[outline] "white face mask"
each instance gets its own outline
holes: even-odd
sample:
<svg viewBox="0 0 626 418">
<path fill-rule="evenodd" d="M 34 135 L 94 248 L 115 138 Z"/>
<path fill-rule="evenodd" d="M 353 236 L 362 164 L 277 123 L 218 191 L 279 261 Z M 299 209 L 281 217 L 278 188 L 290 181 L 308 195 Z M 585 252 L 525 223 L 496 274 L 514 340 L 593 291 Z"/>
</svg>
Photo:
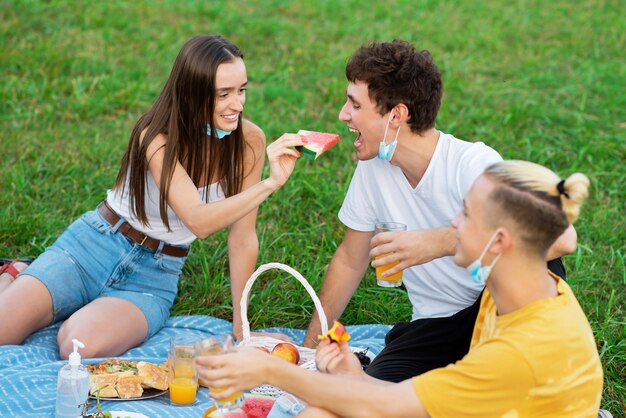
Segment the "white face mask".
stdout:
<svg viewBox="0 0 626 418">
<path fill-rule="evenodd" d="M 490 274 L 492 269 L 502 254 L 501 253 L 497 255 L 490 265 L 486 266 L 482 266 L 482 260 L 486 253 L 488 249 L 497 235 L 500 231 L 499 227 L 494 233 L 484 248 L 479 258 L 470 264 L 466 269 L 470 274 L 473 281 L 480 284 L 485 284 Z"/>
<path fill-rule="evenodd" d="M 397 144 L 397 139 L 400 131 L 399 127 L 394 140 L 394 141 L 389 144 L 386 144 L 386 136 L 388 131 L 390 120 L 393 114 L 392 112 L 391 112 L 387 122 L 386 127 L 384 134 L 384 138 L 380 142 L 378 154 L 378 158 L 386 161 L 390 161 L 395 151 Z"/>
</svg>

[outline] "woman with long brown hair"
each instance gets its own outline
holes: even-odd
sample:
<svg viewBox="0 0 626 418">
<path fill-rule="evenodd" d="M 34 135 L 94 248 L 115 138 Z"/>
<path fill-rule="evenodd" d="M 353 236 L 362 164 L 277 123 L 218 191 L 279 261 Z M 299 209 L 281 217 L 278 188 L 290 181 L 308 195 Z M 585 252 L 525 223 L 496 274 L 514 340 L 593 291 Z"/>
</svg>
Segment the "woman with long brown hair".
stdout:
<svg viewBox="0 0 626 418">
<path fill-rule="evenodd" d="M 264 159 L 265 137 L 260 128 L 243 118 L 247 84 L 247 75 L 242 52 L 221 36 L 205 35 L 188 40 L 179 52 L 164 88 L 152 106 L 135 124 L 114 185 L 102 203 L 76 221 L 22 273 L 0 292 L 0 340 L 0 344 L 18 344 L 35 331 L 52 323 L 65 320 L 58 333 L 60 356 L 66 358 L 71 350 L 71 338 L 77 338 L 85 342 L 84 357 L 117 356 L 155 334 L 167 319 L 177 291 L 178 280 L 192 242 L 229 226 L 228 242 L 232 300 L 239 300 L 246 280 L 254 270 L 259 249 L 255 226 L 258 206 L 287 181 L 300 154 L 291 147 L 304 144 L 297 134 L 285 134 L 267 147 L 270 170 L 269 177 L 261 181 Z M 238 303 L 234 303 L 234 331 L 242 329 Z"/>
</svg>

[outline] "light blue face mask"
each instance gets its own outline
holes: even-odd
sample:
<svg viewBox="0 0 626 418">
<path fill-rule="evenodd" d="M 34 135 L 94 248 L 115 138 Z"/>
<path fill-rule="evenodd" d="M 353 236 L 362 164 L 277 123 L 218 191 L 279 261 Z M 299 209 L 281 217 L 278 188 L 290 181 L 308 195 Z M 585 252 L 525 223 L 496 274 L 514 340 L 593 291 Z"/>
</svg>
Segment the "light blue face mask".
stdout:
<svg viewBox="0 0 626 418">
<path fill-rule="evenodd" d="M 473 281 L 480 284 L 485 284 L 490 274 L 492 269 L 502 254 L 501 253 L 497 255 L 490 265 L 486 266 L 482 266 L 482 260 L 490 246 L 500 230 L 501 229 L 497 229 L 492 236 L 489 241 L 486 245 L 481 254 L 479 258 L 469 265 L 466 269 L 470 274 Z"/>
<path fill-rule="evenodd" d="M 395 151 L 397 144 L 397 139 L 400 131 L 399 127 L 395 137 L 395 138 L 390 144 L 386 144 L 386 136 L 388 131 L 390 120 L 393 114 L 394 113 L 390 113 L 386 126 L 384 137 L 381 141 L 379 147 L 378 155 L 377 155 L 379 159 L 386 161 L 390 161 Z"/>
<path fill-rule="evenodd" d="M 231 131 L 227 131 L 216 128 L 215 131 L 216 131 L 216 135 L 218 139 L 222 139 L 226 136 L 231 134 L 233 132 Z M 209 125 L 207 125 L 207 135 L 211 136 L 211 126 Z"/>
</svg>

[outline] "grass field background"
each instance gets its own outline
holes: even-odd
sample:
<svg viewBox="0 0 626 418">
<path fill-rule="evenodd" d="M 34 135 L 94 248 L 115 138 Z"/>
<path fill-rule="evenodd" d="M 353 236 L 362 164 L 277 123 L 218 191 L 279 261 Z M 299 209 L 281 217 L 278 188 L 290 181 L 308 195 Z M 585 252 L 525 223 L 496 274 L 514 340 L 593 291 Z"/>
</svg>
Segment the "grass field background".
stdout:
<svg viewBox="0 0 626 418">
<path fill-rule="evenodd" d="M 245 114 L 262 127 L 271 141 L 283 133 L 306 129 L 337 132 L 343 137 L 339 145 L 316 162 L 300 161 L 289 183 L 260 207 L 258 226 L 260 245 L 259 264 L 275 261 L 293 265 L 319 290 L 327 265 L 344 232 L 336 216 L 354 168 L 353 135 L 336 119 L 345 95 L 344 65 L 352 52 L 365 41 L 402 38 L 431 51 L 443 74 L 445 93 L 437 127 L 462 139 L 487 142 L 506 158 L 528 159 L 547 165 L 564 176 L 579 170 L 592 178 L 591 196 L 576 226 L 579 234 L 579 250 L 565 259 L 571 284 L 592 325 L 605 370 L 603 405 L 616 416 L 625 416 L 626 396 L 626 234 L 625 230 L 626 100 L 625 76 L 626 8 L 622 1 L 392 1 L 388 2 L 344 1 L 289 2 L 276 0 L 243 2 L 213 1 L 0 1 L 0 145 L 0 257 L 37 256 L 74 219 L 97 204 L 112 185 L 133 124 L 157 96 L 184 41 L 200 33 L 221 33 L 244 50 L 250 83 Z M 205 314 L 231 319 L 225 231 L 196 243 L 186 265 L 173 314 Z M 280 326 L 305 327 L 314 308 L 303 289 L 283 275 L 267 273 L 255 284 L 249 313 L 253 327 Z M 391 323 L 410 317 L 410 305 L 403 290 L 379 289 L 369 271 L 342 318 L 346 324 Z"/>
</svg>

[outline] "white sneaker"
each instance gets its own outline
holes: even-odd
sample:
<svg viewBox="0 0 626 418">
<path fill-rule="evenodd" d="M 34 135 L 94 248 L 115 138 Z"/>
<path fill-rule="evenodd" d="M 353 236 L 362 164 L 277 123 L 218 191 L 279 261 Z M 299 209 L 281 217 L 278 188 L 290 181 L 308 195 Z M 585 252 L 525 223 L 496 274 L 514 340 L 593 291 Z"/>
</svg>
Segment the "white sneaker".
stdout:
<svg viewBox="0 0 626 418">
<path fill-rule="evenodd" d="M 609 411 L 604 409 L 600 409 L 598 413 L 598 418 L 613 418 L 613 416 Z"/>
</svg>

